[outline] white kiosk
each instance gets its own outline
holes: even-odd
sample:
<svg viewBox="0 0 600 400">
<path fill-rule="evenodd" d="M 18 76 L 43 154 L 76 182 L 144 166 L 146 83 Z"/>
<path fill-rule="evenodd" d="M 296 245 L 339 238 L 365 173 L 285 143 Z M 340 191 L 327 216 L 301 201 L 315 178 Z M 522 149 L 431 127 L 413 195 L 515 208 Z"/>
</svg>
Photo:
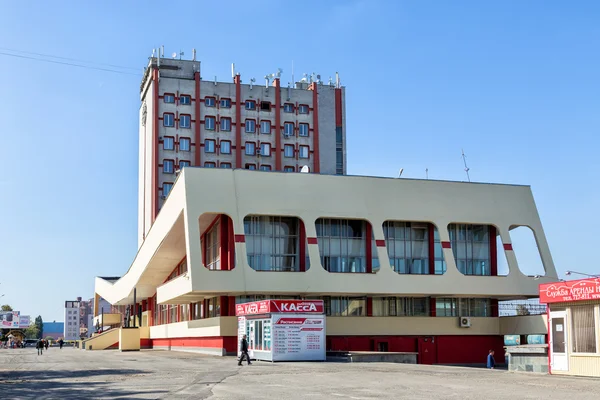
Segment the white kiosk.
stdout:
<svg viewBox="0 0 600 400">
<path fill-rule="evenodd" d="M 326 360 L 325 339 L 325 324 L 324 305 L 322 300 L 265 300 L 261 301 L 240 304 L 236 305 L 236 314 L 238 318 L 238 355 L 241 349 L 239 347 L 243 334 L 247 335 L 249 355 L 252 359 L 271 361 L 322 361 Z"/>
</svg>

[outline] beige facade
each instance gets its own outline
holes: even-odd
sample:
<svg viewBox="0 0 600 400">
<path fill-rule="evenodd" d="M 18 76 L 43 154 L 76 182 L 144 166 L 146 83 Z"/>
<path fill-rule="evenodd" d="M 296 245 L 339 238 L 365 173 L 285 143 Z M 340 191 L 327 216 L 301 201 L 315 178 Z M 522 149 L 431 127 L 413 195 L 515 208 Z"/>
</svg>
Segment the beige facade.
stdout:
<svg viewBox="0 0 600 400">
<path fill-rule="evenodd" d="M 134 286 L 139 299 L 149 298 L 157 291 L 158 304 L 189 303 L 210 296 L 250 293 L 295 294 L 325 294 L 422 295 L 516 298 L 536 297 L 539 283 L 556 280 L 556 273 L 530 188 L 525 186 L 360 177 L 346 177 L 304 174 L 264 173 L 240 170 L 214 170 L 191 168 L 183 171 L 129 270 L 119 281 L 113 283 L 96 278 L 96 292 L 113 304 L 128 304 L 132 302 Z M 375 240 L 385 240 L 381 224 L 387 220 L 431 222 L 437 227 L 442 241 L 449 241 L 447 225 L 454 222 L 490 224 L 496 227 L 504 244 L 510 243 L 509 230 L 516 226 L 528 226 L 533 230 L 547 276 L 538 279 L 522 274 L 512 251 L 505 251 L 510 271 L 507 276 L 465 276 L 457 270 L 451 248 L 443 249 L 448 271 L 442 275 L 401 275 L 391 269 L 385 247 L 376 247 L 381 268 L 374 274 L 330 273 L 321 267 L 318 245 L 309 243 L 307 253 L 310 259 L 310 268 L 305 272 L 261 272 L 251 269 L 247 263 L 245 242 L 235 243 L 235 268 L 228 271 L 211 271 L 203 266 L 200 235 L 218 213 L 227 215 L 232 219 L 235 235 L 244 235 L 243 218 L 248 215 L 293 215 L 304 221 L 308 238 L 317 236 L 314 223 L 320 217 L 363 219 L 371 222 Z M 164 284 L 165 278 L 182 257 L 187 257 L 187 273 Z"/>
</svg>

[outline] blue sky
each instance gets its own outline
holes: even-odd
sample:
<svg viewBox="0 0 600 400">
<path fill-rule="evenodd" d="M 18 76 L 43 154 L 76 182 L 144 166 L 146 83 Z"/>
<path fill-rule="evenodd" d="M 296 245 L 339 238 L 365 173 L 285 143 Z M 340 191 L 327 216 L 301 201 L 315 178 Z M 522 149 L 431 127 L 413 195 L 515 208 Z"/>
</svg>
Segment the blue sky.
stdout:
<svg viewBox="0 0 600 400">
<path fill-rule="evenodd" d="M 0 54 L 0 139 L 0 156 L 7 168 L 0 178 L 4 190 L 0 203 L 0 294 L 5 294 L 0 303 L 9 303 L 26 314 L 41 315 L 47 320 L 63 320 L 63 300 L 92 296 L 94 275 L 120 275 L 127 269 L 137 250 L 137 134 L 140 76 L 153 47 L 164 45 L 166 54 L 182 50 L 188 58 L 195 46 L 205 79 L 230 80 L 230 62 L 235 62 L 244 82 L 283 69 L 283 81 L 289 80 L 293 59 L 297 79 L 304 72 L 321 74 L 325 80 L 339 71 L 346 92 L 348 169 L 349 174 L 395 176 L 401 166 L 405 177 L 423 178 L 427 167 L 431 179 L 465 180 L 460 150 L 464 147 L 473 181 L 531 184 L 557 269 L 600 273 L 596 259 L 585 255 L 593 248 L 600 217 L 599 160 L 600 94 L 600 2 L 579 1 L 574 5 L 559 1 L 315 1 L 289 2 L 256 0 L 251 2 L 177 1 L 167 7 L 165 2 L 43 2 L 4 2 L 0 30 L 0 53 L 13 49 L 129 67 L 128 75 L 52 64 Z"/>
</svg>

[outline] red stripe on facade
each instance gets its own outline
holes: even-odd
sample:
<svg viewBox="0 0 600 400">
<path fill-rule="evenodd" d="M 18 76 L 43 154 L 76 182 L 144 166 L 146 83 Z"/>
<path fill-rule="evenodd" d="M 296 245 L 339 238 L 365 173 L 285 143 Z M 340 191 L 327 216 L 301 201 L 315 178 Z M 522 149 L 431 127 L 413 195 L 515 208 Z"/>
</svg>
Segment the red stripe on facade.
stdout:
<svg viewBox="0 0 600 400">
<path fill-rule="evenodd" d="M 201 140 L 200 125 L 200 118 L 201 120 L 200 111 L 200 72 L 195 72 L 194 76 L 195 82 L 195 122 L 195 149 L 194 166 L 201 166 L 201 151 L 200 144 Z"/>
<path fill-rule="evenodd" d="M 497 250 L 497 243 L 496 239 L 497 231 L 494 226 L 489 226 L 489 233 L 490 259 L 490 264 L 491 276 L 498 276 Z"/>
<path fill-rule="evenodd" d="M 342 90 L 340 89 L 335 89 L 335 119 L 336 127 L 341 127 L 342 125 Z"/>
<path fill-rule="evenodd" d="M 235 242 L 238 243 L 244 243 L 245 241 L 245 235 L 236 234 L 234 237 Z"/>
<path fill-rule="evenodd" d="M 235 168 L 242 168 L 242 158 L 241 141 L 242 143 L 241 134 L 241 77 L 238 73 L 234 78 L 236 98 L 236 109 L 235 113 L 236 117 L 236 129 L 235 133 L 236 141 L 236 145 L 239 149 L 236 150 L 236 158 L 235 156 L 236 163 Z"/>
<path fill-rule="evenodd" d="M 441 242 L 442 248 L 446 249 L 450 249 L 451 247 L 451 242 L 447 241 L 443 241 Z"/>
<path fill-rule="evenodd" d="M 280 79 L 276 77 L 273 81 L 273 85 L 275 88 L 275 125 L 276 129 L 275 134 L 275 171 L 281 171 L 282 169 L 281 152 L 279 151 L 281 148 L 281 109 L 281 96 Z"/>
<path fill-rule="evenodd" d="M 503 243 L 504 250 L 507 251 L 513 251 L 513 248 L 511 243 L 505 243 L 504 245 Z"/>
<path fill-rule="evenodd" d="M 317 86 L 316 82 L 312 84 L 311 89 L 313 92 L 313 124 L 314 130 L 313 134 L 314 162 L 314 172 L 319 174 L 320 170 L 320 164 L 319 141 L 319 137 L 318 114 L 318 95 Z"/>
<path fill-rule="evenodd" d="M 152 171 L 153 175 L 152 180 L 152 187 L 151 222 L 153 223 L 158 213 L 158 157 L 159 159 L 158 150 L 159 145 L 158 142 L 159 133 L 158 135 L 159 97 L 159 72 L 158 68 L 153 68 L 153 79 L 154 83 L 153 88 L 153 111 L 155 118 L 153 125 L 152 140 L 153 151 L 152 166 Z"/>
<path fill-rule="evenodd" d="M 307 243 L 310 245 L 314 245 L 318 244 L 318 242 L 317 238 L 313 237 L 308 237 L 307 239 Z"/>
<path fill-rule="evenodd" d="M 376 246 L 379 247 L 386 247 L 386 243 L 385 240 L 376 240 Z"/>
<path fill-rule="evenodd" d="M 429 274 L 435 274 L 435 243 L 434 228 L 435 228 L 433 224 L 429 223 L 428 226 L 428 253 L 429 263 L 428 267 L 429 269 Z"/>
</svg>

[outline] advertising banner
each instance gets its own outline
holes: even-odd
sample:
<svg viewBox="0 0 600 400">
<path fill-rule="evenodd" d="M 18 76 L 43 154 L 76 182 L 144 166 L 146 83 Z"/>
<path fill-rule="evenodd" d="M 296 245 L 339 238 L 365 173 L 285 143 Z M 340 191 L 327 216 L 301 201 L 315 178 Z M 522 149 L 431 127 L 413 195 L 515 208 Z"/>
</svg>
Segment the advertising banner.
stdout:
<svg viewBox="0 0 600 400">
<path fill-rule="evenodd" d="M 266 300 L 261 301 L 239 304 L 236 305 L 236 316 L 265 314 L 272 313 L 307 313 L 324 314 L 324 304 L 322 300 Z"/>
<path fill-rule="evenodd" d="M 272 357 L 273 361 L 325 360 L 326 353 L 325 348 L 325 315 L 296 314 L 292 316 L 288 314 L 272 314 L 272 338 L 273 342 L 272 347 Z"/>
<path fill-rule="evenodd" d="M 3 328 L 19 328 L 19 320 L 20 312 L 18 311 L 0 311 L 0 326 Z"/>
<path fill-rule="evenodd" d="M 30 316 L 26 315 L 20 315 L 19 320 L 19 328 L 27 328 L 29 327 L 31 323 L 31 319 Z"/>
<path fill-rule="evenodd" d="M 600 299 L 600 278 L 592 278 L 590 279 L 586 279 L 551 283 L 547 284 L 540 284 L 539 289 L 540 303 L 546 304 L 550 303 L 565 302 L 579 301 Z"/>
</svg>

